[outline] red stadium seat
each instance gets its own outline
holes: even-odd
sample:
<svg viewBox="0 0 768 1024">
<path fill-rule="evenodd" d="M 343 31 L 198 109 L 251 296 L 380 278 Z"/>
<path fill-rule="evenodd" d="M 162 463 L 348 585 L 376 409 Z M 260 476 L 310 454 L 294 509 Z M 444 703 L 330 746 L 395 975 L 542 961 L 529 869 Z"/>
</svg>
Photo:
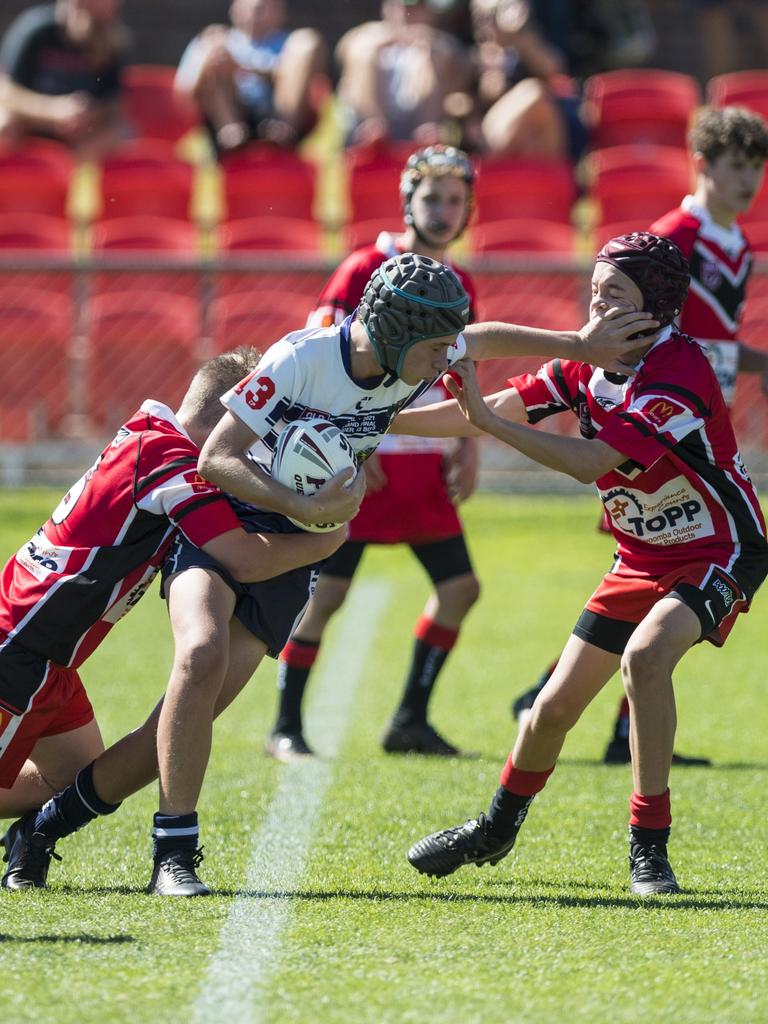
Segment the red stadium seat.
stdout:
<svg viewBox="0 0 768 1024">
<path fill-rule="evenodd" d="M 122 72 L 122 97 L 127 118 L 141 138 L 152 139 L 162 139 L 175 142 L 201 123 L 197 108 L 174 91 L 175 67 L 160 65 L 128 65 Z"/>
<path fill-rule="evenodd" d="M 194 171 L 190 165 L 176 158 L 171 143 L 156 140 L 137 140 L 123 146 L 103 162 L 101 180 L 102 205 L 100 219 L 140 215 L 169 217 L 183 220 L 189 218 Z"/>
<path fill-rule="evenodd" d="M 175 408 L 180 401 L 199 363 L 200 307 L 194 298 L 162 292 L 144 292 L 139 302 L 135 291 L 98 294 L 87 303 L 84 316 L 88 341 L 87 379 L 87 407 L 95 423 L 109 428 L 129 415 L 148 397 L 160 400 Z"/>
<path fill-rule="evenodd" d="M 676 72 L 647 68 L 610 71 L 594 75 L 587 79 L 584 86 L 585 109 L 593 146 L 597 148 L 636 143 L 649 143 L 685 147 L 688 122 L 693 111 L 700 101 L 699 87 L 692 77 Z"/>
<path fill-rule="evenodd" d="M 750 223 L 744 226 L 744 231 L 748 239 L 753 250 L 759 254 L 768 253 L 768 220 L 763 220 Z"/>
<path fill-rule="evenodd" d="M 210 330 L 214 351 L 218 353 L 242 345 L 252 345 L 263 351 L 285 334 L 304 328 L 308 314 L 316 305 L 317 293 L 300 293 L 293 290 L 281 292 L 270 288 L 249 287 L 245 290 L 221 295 L 212 302 L 210 313 Z"/>
<path fill-rule="evenodd" d="M 515 218 L 546 220 L 570 224 L 572 206 L 577 194 L 571 167 L 568 163 L 526 160 L 499 157 L 485 159 L 479 164 L 475 189 L 477 211 L 476 222 L 481 225 L 484 221 Z"/>
<path fill-rule="evenodd" d="M 39 252 L 66 254 L 70 252 L 70 224 L 65 218 L 45 214 L 23 213 L 1 213 L 0 218 L 0 250 L 32 250 Z"/>
<path fill-rule="evenodd" d="M 218 232 L 218 247 L 222 252 L 279 251 L 299 253 L 319 253 L 322 248 L 321 232 L 316 222 L 291 217 L 263 216 L 230 221 L 220 226 Z"/>
<path fill-rule="evenodd" d="M 70 347 L 73 334 L 72 304 L 67 297 L 43 288 L 27 288 L 8 285 L 0 287 L 0 348 L 4 367 L 0 375 L 0 405 L 6 412 L 0 425 L 0 440 L 25 440 L 45 436 L 55 429 L 69 409 L 71 390 L 68 374 Z"/>
<path fill-rule="evenodd" d="M 224 190 L 228 220 L 266 216 L 293 217 L 310 221 L 313 217 L 316 174 L 314 166 L 294 153 L 265 143 L 255 143 L 223 158 Z"/>
<path fill-rule="evenodd" d="M 496 221 L 486 221 L 473 228 L 470 235 L 470 245 L 473 253 L 489 253 L 504 252 L 573 255 L 575 247 L 575 232 L 572 225 L 540 220 L 504 219 Z"/>
<path fill-rule="evenodd" d="M 645 145 L 627 145 L 596 151 L 590 158 L 591 183 L 589 194 L 599 205 L 599 224 L 634 220 L 635 230 L 644 229 L 655 219 L 678 205 L 691 186 L 691 170 L 687 154 L 676 147 Z"/>
<path fill-rule="evenodd" d="M 716 76 L 709 80 L 706 88 L 707 100 L 711 106 L 719 107 L 735 105 L 749 108 L 768 120 L 768 71 L 760 69 L 728 73 Z"/>
<path fill-rule="evenodd" d="M 88 281 L 91 293 L 144 290 L 172 292 L 176 294 L 199 297 L 201 275 L 198 269 L 184 270 L 180 263 L 196 264 L 200 257 L 197 227 L 189 222 L 172 218 L 149 216 L 135 216 L 103 221 L 93 227 L 92 247 L 95 256 L 102 256 L 110 269 L 93 273 Z M 148 260 L 159 264 L 151 270 L 131 269 L 120 264 L 131 259 Z M 163 270 L 162 265 L 168 255 L 173 259 L 175 269 Z"/>
<path fill-rule="evenodd" d="M 347 189 L 349 210 L 348 215 L 351 223 L 371 221 L 377 218 L 390 221 L 397 220 L 402 228 L 402 206 L 399 195 L 399 181 L 402 170 L 409 156 L 419 147 L 413 142 L 398 143 L 378 142 L 374 144 L 353 146 L 346 150 L 344 160 L 348 181 Z"/>
<path fill-rule="evenodd" d="M 47 140 L 31 140 L 20 147 L 0 146 L 0 212 L 30 213 L 66 217 L 69 191 L 74 164 L 71 152 L 61 144 Z"/>
</svg>

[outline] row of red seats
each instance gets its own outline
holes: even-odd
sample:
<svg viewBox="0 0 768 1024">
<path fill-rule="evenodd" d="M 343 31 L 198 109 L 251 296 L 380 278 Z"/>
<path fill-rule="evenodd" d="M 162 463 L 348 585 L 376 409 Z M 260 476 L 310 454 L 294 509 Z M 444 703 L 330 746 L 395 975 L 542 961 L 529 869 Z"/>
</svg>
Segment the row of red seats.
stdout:
<svg viewBox="0 0 768 1024">
<path fill-rule="evenodd" d="M 93 428 L 105 428 L 129 413 L 148 395 L 176 407 L 201 359 L 244 343 L 264 348 L 289 330 L 301 328 L 316 299 L 316 290 L 303 294 L 294 289 L 281 293 L 248 284 L 247 289 L 218 295 L 207 308 L 207 323 L 202 322 L 203 305 L 198 295 L 148 290 L 145 283 L 138 302 L 136 290 L 96 293 L 81 306 L 79 327 L 70 295 L 49 289 L 10 285 L 0 286 L 0 344 L 4 369 L 0 379 L 0 406 L 6 411 L 0 428 L 0 440 L 24 440 L 57 432 L 68 413 L 84 412 Z M 70 376 L 81 364 L 83 408 L 73 409 Z M 73 338 L 80 336 L 78 360 L 74 356 Z"/>
<path fill-rule="evenodd" d="M 682 74 L 644 69 L 595 76 L 587 82 L 586 97 L 599 131 L 594 139 L 604 147 L 591 154 L 589 197 L 596 202 L 598 226 L 647 222 L 675 204 L 690 185 L 690 171 L 685 151 L 680 145 L 690 113 L 698 98 L 695 83 Z M 323 234 L 314 219 L 316 168 L 295 154 L 260 143 L 230 156 L 223 164 L 223 188 L 229 226 L 222 233 L 224 248 L 274 248 L 319 251 Z M 515 242 L 505 242 L 509 219 L 569 224 L 576 191 L 569 165 L 496 158 L 478 161 L 476 249 L 519 248 Z M 101 170 L 99 219 L 104 221 L 138 214 L 189 219 L 196 169 L 175 156 L 170 140 L 136 140 L 105 161 Z M 348 249 L 372 240 L 380 229 L 397 229 L 401 221 L 396 178 L 411 145 L 359 148 L 347 152 L 350 214 L 344 241 Z M 0 213 L 5 209 L 64 217 L 73 167 L 71 153 L 52 142 L 38 141 L 21 150 L 0 152 Z M 759 82 L 768 98 L 768 72 L 723 76 L 710 84 L 713 102 L 750 101 L 760 107 Z M 573 240 L 565 230 L 541 229 L 557 252 L 569 248 Z M 745 219 L 768 221 L 768 188 Z M 235 221 L 281 217 L 264 225 L 233 226 Z M 625 137 L 641 141 L 619 144 Z M 667 131 L 674 120 L 677 134 Z"/>
</svg>

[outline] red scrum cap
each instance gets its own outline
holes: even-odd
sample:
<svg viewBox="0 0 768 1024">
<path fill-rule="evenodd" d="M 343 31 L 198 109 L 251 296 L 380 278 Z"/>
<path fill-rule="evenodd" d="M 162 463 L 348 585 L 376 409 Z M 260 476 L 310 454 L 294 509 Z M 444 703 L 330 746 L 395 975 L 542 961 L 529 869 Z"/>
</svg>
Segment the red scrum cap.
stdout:
<svg viewBox="0 0 768 1024">
<path fill-rule="evenodd" d="M 643 297 L 645 310 L 650 313 L 664 326 L 671 324 L 680 311 L 687 294 L 690 278 L 689 264 L 679 248 L 671 240 L 646 232 L 637 232 L 614 238 L 608 241 L 596 257 L 596 262 L 606 262 L 614 266 L 629 277 L 639 288 Z"/>
</svg>

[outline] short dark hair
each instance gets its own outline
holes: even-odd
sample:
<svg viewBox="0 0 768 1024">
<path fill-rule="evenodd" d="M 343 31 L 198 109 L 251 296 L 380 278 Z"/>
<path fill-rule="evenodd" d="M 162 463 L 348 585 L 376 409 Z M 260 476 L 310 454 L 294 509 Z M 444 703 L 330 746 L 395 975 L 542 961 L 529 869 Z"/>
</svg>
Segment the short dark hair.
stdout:
<svg viewBox="0 0 768 1024">
<path fill-rule="evenodd" d="M 760 115 L 744 107 L 728 106 L 722 108 L 704 107 L 695 115 L 689 134 L 689 143 L 692 151 L 701 153 L 709 163 L 730 150 L 742 152 L 748 159 L 768 160 L 768 128 Z"/>
<path fill-rule="evenodd" d="M 202 364 L 193 377 L 182 403 L 188 413 L 192 415 L 203 425 L 213 427 L 219 421 L 225 410 L 219 400 L 221 396 L 237 384 L 255 368 L 261 358 L 261 353 L 255 347 L 242 346 L 224 353 Z"/>
</svg>

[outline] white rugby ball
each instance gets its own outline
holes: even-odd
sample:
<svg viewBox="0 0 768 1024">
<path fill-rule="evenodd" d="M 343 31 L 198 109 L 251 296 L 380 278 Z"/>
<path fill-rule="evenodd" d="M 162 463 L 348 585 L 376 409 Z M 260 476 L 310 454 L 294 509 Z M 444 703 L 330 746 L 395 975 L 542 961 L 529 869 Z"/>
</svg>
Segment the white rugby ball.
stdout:
<svg viewBox="0 0 768 1024">
<path fill-rule="evenodd" d="M 291 488 L 300 494 L 312 495 L 329 479 L 347 468 L 356 469 L 355 452 L 346 436 L 336 425 L 320 418 L 295 421 L 284 428 L 279 435 L 271 463 L 271 475 L 279 482 Z M 319 523 L 309 525 L 291 518 L 293 524 L 311 532 L 328 532 L 338 527 L 338 523 Z"/>
</svg>

